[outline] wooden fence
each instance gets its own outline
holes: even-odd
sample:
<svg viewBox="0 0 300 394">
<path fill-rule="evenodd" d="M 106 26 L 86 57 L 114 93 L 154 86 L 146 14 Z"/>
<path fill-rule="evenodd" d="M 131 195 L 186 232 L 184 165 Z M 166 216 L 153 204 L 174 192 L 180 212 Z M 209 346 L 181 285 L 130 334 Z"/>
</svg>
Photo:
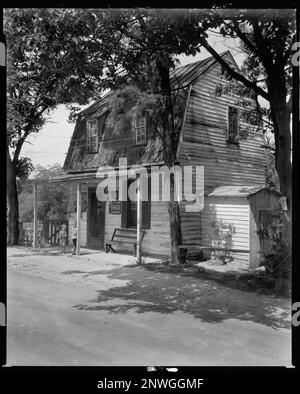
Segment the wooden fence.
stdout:
<svg viewBox="0 0 300 394">
<path fill-rule="evenodd" d="M 48 220 L 43 222 L 43 236 L 44 242 L 48 245 L 52 245 L 54 246 L 59 245 L 59 232 L 61 228 L 62 224 L 65 224 L 67 228 L 67 233 L 68 231 L 68 220 L 67 220 L 51 219 L 53 220 Z M 68 236 L 67 238 L 67 244 L 68 242 Z"/>
<path fill-rule="evenodd" d="M 62 224 L 66 224 L 68 233 L 68 220 L 52 219 L 51 220 L 39 221 L 37 231 L 37 247 L 55 246 L 59 246 L 59 232 L 61 228 Z M 32 246 L 33 242 L 33 223 L 28 222 L 26 223 L 20 223 L 20 229 L 19 227 L 20 233 L 19 240 L 21 245 L 28 246 Z M 67 242 L 68 244 L 68 237 Z"/>
</svg>

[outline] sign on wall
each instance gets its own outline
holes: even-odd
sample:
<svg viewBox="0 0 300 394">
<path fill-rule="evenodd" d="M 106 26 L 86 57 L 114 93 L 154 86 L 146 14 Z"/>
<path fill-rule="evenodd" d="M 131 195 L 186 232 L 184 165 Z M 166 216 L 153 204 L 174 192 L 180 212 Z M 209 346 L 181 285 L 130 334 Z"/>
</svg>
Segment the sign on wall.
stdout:
<svg viewBox="0 0 300 394">
<path fill-rule="evenodd" d="M 119 201 L 110 201 L 109 204 L 109 213 L 112 214 L 121 214 L 121 202 Z"/>
</svg>

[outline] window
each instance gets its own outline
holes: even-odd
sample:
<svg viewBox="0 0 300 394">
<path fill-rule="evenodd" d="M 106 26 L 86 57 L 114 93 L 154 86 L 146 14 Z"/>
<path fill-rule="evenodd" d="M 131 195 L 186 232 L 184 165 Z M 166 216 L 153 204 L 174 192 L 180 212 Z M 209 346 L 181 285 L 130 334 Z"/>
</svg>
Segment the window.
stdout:
<svg viewBox="0 0 300 394">
<path fill-rule="evenodd" d="M 92 119 L 94 120 L 88 120 L 87 123 L 87 152 L 90 153 L 94 153 L 98 151 L 98 134 L 97 119 Z"/>
<path fill-rule="evenodd" d="M 146 117 L 144 116 L 136 115 L 134 118 L 134 126 L 136 138 L 136 144 L 138 145 L 147 143 L 146 142 Z"/>
<path fill-rule="evenodd" d="M 230 106 L 228 108 L 227 129 L 227 142 L 230 143 L 238 143 L 239 131 L 239 113 L 238 108 Z"/>
</svg>

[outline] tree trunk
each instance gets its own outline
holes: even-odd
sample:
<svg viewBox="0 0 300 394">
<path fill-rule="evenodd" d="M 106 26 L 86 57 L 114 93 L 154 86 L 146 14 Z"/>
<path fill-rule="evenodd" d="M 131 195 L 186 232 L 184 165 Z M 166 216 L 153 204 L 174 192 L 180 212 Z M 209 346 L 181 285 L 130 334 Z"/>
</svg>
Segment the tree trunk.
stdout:
<svg viewBox="0 0 300 394">
<path fill-rule="evenodd" d="M 162 116 L 163 136 L 162 140 L 163 146 L 163 155 L 165 164 L 170 168 L 175 164 L 176 160 L 177 145 L 178 143 L 179 137 L 174 129 L 173 106 L 172 107 L 170 82 L 169 71 L 169 57 L 167 56 L 161 55 L 157 62 L 157 66 L 160 78 L 161 92 L 164 98 L 164 108 Z M 182 244 L 182 240 L 181 223 L 179 202 L 175 200 L 174 195 L 175 188 L 174 181 L 174 176 L 171 175 L 170 180 L 170 200 L 168 204 L 168 208 L 170 229 L 171 255 L 171 259 L 172 263 L 177 265 L 185 263 L 185 257 L 179 248 L 179 245 Z"/>
<path fill-rule="evenodd" d="M 291 152 L 291 141 L 290 112 L 284 96 L 284 99 L 280 100 L 274 105 L 271 104 L 271 108 L 275 132 L 275 165 L 279 180 L 280 190 L 281 196 L 286 198 L 287 209 L 282 211 L 280 232 L 281 248 L 281 253 L 282 263 L 278 267 L 276 278 L 276 286 L 279 291 L 290 291 L 291 287 L 291 274 L 292 252 L 292 175 Z"/>
<path fill-rule="evenodd" d="M 13 163 L 10 158 L 7 154 L 7 197 L 8 211 L 7 216 L 8 226 L 7 243 L 10 245 L 17 245 L 19 237 L 19 218 L 18 199 L 16 177 L 16 168 L 14 163 Z"/>
<path fill-rule="evenodd" d="M 291 274 L 292 252 L 292 176 L 291 153 L 291 140 L 290 117 L 290 112 L 286 110 L 282 110 L 279 123 L 278 121 L 279 133 L 279 147 L 276 161 L 275 162 L 279 180 L 281 195 L 286 198 L 287 206 L 287 210 L 283 212 L 281 234 L 282 249 L 285 262 L 278 275 L 279 279 L 276 284 L 276 285 L 279 290 L 288 291 L 291 289 Z"/>
<path fill-rule="evenodd" d="M 178 201 L 174 201 L 174 176 L 171 176 L 170 183 L 170 190 L 171 200 L 168 205 L 169 220 L 170 226 L 170 231 L 171 253 L 171 259 L 172 263 L 178 265 L 185 264 L 185 256 L 183 252 L 179 247 L 180 244 L 182 244 L 181 219 L 180 212 L 180 206 Z"/>
</svg>

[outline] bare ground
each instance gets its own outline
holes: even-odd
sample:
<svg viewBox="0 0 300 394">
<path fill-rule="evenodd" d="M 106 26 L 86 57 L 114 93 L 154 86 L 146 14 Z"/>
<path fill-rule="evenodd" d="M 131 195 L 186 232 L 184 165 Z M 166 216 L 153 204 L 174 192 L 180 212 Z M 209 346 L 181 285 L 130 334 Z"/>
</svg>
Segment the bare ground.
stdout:
<svg viewBox="0 0 300 394">
<path fill-rule="evenodd" d="M 49 365 L 290 365 L 290 303 L 288 299 L 252 290 L 251 279 L 226 278 L 198 271 L 191 267 L 184 270 L 160 264 L 150 259 L 142 266 L 135 266 L 133 258 L 118 254 L 92 253 L 86 249 L 80 257 L 61 256 L 56 250 L 42 250 L 35 252 L 21 248 L 8 248 L 8 338 L 8 362 L 14 365 Z M 45 325 L 45 312 L 50 309 L 52 326 Z M 50 345 L 52 340 L 55 332 L 54 350 Z M 25 324 L 21 314 L 28 315 Z M 36 354 L 35 348 L 41 350 Z"/>
</svg>

